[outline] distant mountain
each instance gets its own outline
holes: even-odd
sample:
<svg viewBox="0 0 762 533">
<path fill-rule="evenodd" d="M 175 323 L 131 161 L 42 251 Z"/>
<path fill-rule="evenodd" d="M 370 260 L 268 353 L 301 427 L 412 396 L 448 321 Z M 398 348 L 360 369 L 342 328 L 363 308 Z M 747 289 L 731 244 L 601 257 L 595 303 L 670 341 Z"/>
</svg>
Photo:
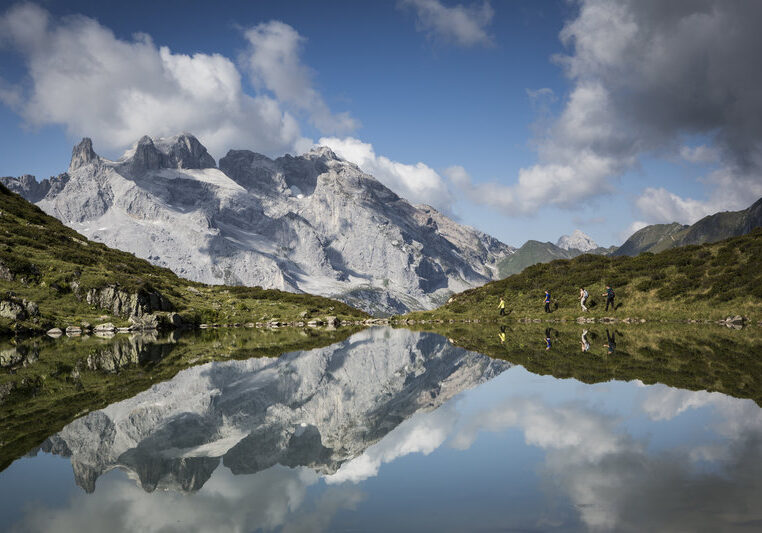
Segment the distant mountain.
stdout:
<svg viewBox="0 0 762 533">
<path fill-rule="evenodd" d="M 734 212 L 723 212 L 708 216 L 689 226 L 677 223 L 652 225 L 646 227 L 636 232 L 618 249 L 612 254 L 617 256 L 626 255 L 634 256 L 644 252 L 651 252 L 655 253 L 679 246 L 708 243 L 747 234 L 755 228 L 762 227 L 762 198 L 746 209 Z"/>
<path fill-rule="evenodd" d="M 558 245 L 550 242 L 541 242 L 534 240 L 529 240 L 512 254 L 506 257 L 497 264 L 500 279 L 522 272 L 527 267 L 540 263 L 546 263 L 558 259 L 570 259 L 586 253 L 590 253 L 598 255 L 605 255 L 613 251 L 616 247 L 604 248 L 597 245 L 586 235 L 577 229 L 572 236 L 562 236 L 558 241 Z M 583 249 L 574 247 L 582 245 Z"/>
<path fill-rule="evenodd" d="M 587 235 L 578 229 L 573 232 L 571 236 L 567 235 L 561 236 L 557 242 L 556 246 L 565 250 L 578 250 L 582 252 L 592 252 L 600 247 Z"/>
<path fill-rule="evenodd" d="M 327 148 L 317 148 L 297 158 L 289 155 L 274 159 L 246 150 L 232 150 L 216 164 L 196 137 L 185 134 L 165 139 L 142 138 L 117 161 L 109 161 L 96 154 L 88 138 L 74 148 L 68 172 L 37 184 L 32 177 L 0 178 L 4 184 L 87 237 L 135 254 L 188 279 L 213 284 L 245 285 L 330 296 L 377 314 L 392 314 L 414 309 L 429 309 L 446 300 L 450 294 L 485 283 L 497 277 L 497 261 L 513 253 L 513 248 L 479 231 L 457 224 L 429 206 L 413 206 L 353 164 L 339 158 Z"/>
</svg>

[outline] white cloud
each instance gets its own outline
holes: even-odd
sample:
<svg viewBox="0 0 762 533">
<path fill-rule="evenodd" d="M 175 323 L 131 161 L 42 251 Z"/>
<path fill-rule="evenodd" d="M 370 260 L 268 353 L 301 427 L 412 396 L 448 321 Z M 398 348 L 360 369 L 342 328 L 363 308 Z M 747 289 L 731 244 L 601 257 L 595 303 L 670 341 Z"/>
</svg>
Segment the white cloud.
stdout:
<svg viewBox="0 0 762 533">
<path fill-rule="evenodd" d="M 15 49 L 22 57 L 28 70 L 29 86 L 24 88 L 2 85 L 3 101 L 13 106 L 31 126 L 61 124 L 72 137 L 89 136 L 100 146 L 113 149 L 127 146 L 143 135 L 164 136 L 187 130 L 197 135 L 215 155 L 232 146 L 246 146 L 271 154 L 292 150 L 296 143 L 304 144 L 296 119 L 282 109 L 278 101 L 263 95 L 251 97 L 243 92 L 240 72 L 231 60 L 218 54 L 175 54 L 167 47 L 157 47 L 146 34 L 135 35 L 132 40 L 120 40 L 108 29 L 89 17 L 75 16 L 54 20 L 46 10 L 34 4 L 19 4 L 10 8 L 0 18 L 0 44 Z"/>
<path fill-rule="evenodd" d="M 696 147 L 686 146 L 682 146 L 680 149 L 680 156 L 687 162 L 695 164 L 700 164 L 715 163 L 720 160 L 720 156 L 719 152 L 716 148 L 705 145 L 694 146 Z"/>
<path fill-rule="evenodd" d="M 359 456 L 343 464 L 335 474 L 325 477 L 326 483 L 331 484 L 347 482 L 358 483 L 370 477 L 376 476 L 380 467 L 384 463 L 389 463 L 400 457 L 414 453 L 420 453 L 427 455 L 437 449 L 445 440 L 458 416 L 453 402 L 449 402 L 432 412 L 415 414 L 390 432 L 380 441 L 367 449 Z"/>
<path fill-rule="evenodd" d="M 300 49 L 305 39 L 292 27 L 280 21 L 269 21 L 247 30 L 243 33 L 251 46 L 242 59 L 250 74 L 254 86 L 272 91 L 279 100 L 308 113 L 313 124 L 323 133 L 347 133 L 357 128 L 360 124 L 347 113 L 332 114 L 322 97 L 311 85 L 312 71 L 299 59 Z"/>
<path fill-rule="evenodd" d="M 703 217 L 714 212 L 715 208 L 711 203 L 703 202 L 687 198 L 683 198 L 662 188 L 648 188 L 636 199 L 636 207 L 653 223 L 666 223 L 677 222 L 691 224 Z"/>
<path fill-rule="evenodd" d="M 489 2 L 485 1 L 480 5 L 465 6 L 461 4 L 450 7 L 445 6 L 438 0 L 400 0 L 399 6 L 403 8 L 412 8 L 417 13 L 417 29 L 426 32 L 430 39 L 438 39 L 465 47 L 478 46 L 493 46 L 493 39 L 487 29 L 491 22 L 494 15 L 494 11 Z"/>
<path fill-rule="evenodd" d="M 454 200 L 441 176 L 431 168 L 421 162 L 412 165 L 398 162 L 376 154 L 372 145 L 351 137 L 342 138 L 332 137 L 324 137 L 319 140 L 319 144 L 328 147 L 341 157 L 357 165 L 365 172 L 372 175 L 400 196 L 415 204 L 420 203 L 430 205 L 447 214 L 451 213 L 452 204 Z"/>
</svg>

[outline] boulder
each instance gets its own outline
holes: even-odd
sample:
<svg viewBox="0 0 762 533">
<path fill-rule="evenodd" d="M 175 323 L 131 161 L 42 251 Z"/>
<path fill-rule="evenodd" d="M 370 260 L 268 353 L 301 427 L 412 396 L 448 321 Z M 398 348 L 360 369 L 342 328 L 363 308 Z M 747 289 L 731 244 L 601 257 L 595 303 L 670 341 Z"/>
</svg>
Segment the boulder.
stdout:
<svg viewBox="0 0 762 533">
<path fill-rule="evenodd" d="M 63 331 L 59 328 L 55 327 L 57 328 L 52 328 L 50 329 L 46 332 L 48 336 L 55 338 L 59 337 L 63 335 Z"/>
<path fill-rule="evenodd" d="M 153 330 L 158 329 L 161 321 L 159 315 L 153 314 L 145 314 L 141 316 L 134 316 L 130 317 L 130 321 L 133 330 Z"/>
<path fill-rule="evenodd" d="M 114 323 L 106 322 L 108 323 L 99 324 L 95 326 L 94 331 L 97 333 L 101 333 L 106 332 L 113 333 L 116 329 L 116 327 L 112 324 Z"/>
<path fill-rule="evenodd" d="M 13 298 L 0 300 L 0 317 L 16 321 L 25 320 L 29 315 L 24 305 L 20 302 Z"/>
<path fill-rule="evenodd" d="M 70 326 L 66 328 L 65 333 L 68 335 L 79 335 L 82 333 L 82 329 L 80 327 L 76 326 Z"/>
<path fill-rule="evenodd" d="M 14 275 L 6 265 L 1 261 L 0 262 L 0 280 L 9 281 L 13 281 L 14 277 Z"/>
</svg>

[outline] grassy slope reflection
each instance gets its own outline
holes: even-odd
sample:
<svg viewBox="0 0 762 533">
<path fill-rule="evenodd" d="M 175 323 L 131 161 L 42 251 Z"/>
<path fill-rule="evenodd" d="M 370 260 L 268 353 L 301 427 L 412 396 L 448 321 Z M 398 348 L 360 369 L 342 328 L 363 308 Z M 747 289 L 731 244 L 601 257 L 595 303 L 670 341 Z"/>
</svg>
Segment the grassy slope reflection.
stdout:
<svg viewBox="0 0 762 533">
<path fill-rule="evenodd" d="M 501 328 L 497 325 L 472 326 L 447 324 L 425 324 L 415 328 L 442 334 L 457 346 L 521 365 L 533 373 L 561 378 L 573 378 L 589 384 L 614 380 L 640 380 L 647 384 L 659 383 L 683 389 L 715 391 L 739 398 L 752 399 L 762 407 L 762 328 L 733 330 L 717 326 L 657 325 L 587 324 L 590 351 L 583 353 L 581 335 L 584 328 L 578 324 L 528 325 L 517 324 L 504 328 L 505 341 L 501 342 Z M 616 349 L 609 355 L 607 334 L 615 337 Z M 545 337 L 550 333 L 551 349 L 546 351 Z"/>
<path fill-rule="evenodd" d="M 14 346 L 0 347 L 0 354 L 5 366 L 0 374 L 0 471 L 76 418 L 115 402 L 131 397 L 158 382 L 168 380 L 185 368 L 215 360 L 246 359 L 253 357 L 277 356 L 283 353 L 326 346 L 344 340 L 359 328 L 341 328 L 337 330 L 306 330 L 285 328 L 277 330 L 213 330 L 181 336 L 174 334 L 163 337 L 117 337 L 108 340 L 95 337 L 53 340 L 42 338 Z"/>
</svg>

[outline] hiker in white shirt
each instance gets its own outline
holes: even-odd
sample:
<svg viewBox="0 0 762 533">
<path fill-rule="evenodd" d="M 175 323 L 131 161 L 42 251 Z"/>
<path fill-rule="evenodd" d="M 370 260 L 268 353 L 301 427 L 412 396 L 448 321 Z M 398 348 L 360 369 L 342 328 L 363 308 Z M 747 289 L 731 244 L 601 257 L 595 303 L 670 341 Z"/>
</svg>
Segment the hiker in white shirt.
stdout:
<svg viewBox="0 0 762 533">
<path fill-rule="evenodd" d="M 587 290 L 583 288 L 580 288 L 580 303 L 583 311 L 587 313 L 588 309 L 585 304 L 589 295 Z"/>
</svg>

